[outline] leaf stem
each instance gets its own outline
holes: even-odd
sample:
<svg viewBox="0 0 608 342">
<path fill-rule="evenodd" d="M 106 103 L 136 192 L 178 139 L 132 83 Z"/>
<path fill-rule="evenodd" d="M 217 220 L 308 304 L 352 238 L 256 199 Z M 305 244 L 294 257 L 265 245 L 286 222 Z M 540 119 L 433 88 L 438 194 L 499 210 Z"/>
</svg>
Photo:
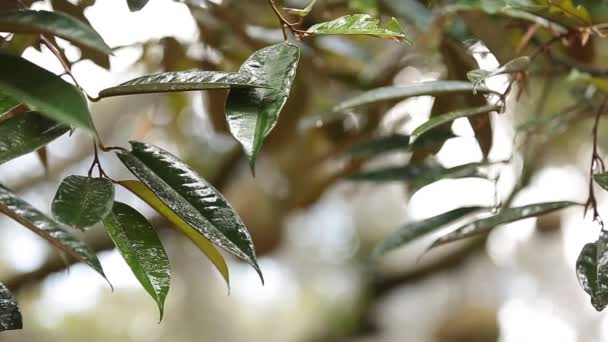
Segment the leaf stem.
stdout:
<svg viewBox="0 0 608 342">
<path fill-rule="evenodd" d="M 598 129 L 601 115 L 606 111 L 608 104 L 608 96 L 605 96 L 603 101 L 596 114 L 592 133 L 593 139 L 593 145 L 591 162 L 589 174 L 589 193 L 587 201 L 585 205 L 585 214 L 590 207 L 593 211 L 593 220 L 598 223 L 603 231 L 604 229 L 604 225 L 597 208 L 597 202 L 594 191 L 593 183 L 594 181 L 593 177 L 598 168 L 600 173 L 605 171 L 605 164 L 598 152 L 598 146 L 597 142 L 598 138 Z"/>
</svg>

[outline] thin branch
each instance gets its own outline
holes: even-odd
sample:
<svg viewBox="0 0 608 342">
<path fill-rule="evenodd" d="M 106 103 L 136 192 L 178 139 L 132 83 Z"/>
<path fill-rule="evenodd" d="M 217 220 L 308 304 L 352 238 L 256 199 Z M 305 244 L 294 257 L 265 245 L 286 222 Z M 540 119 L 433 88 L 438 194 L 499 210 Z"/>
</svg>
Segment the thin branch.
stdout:
<svg viewBox="0 0 608 342">
<path fill-rule="evenodd" d="M 593 146 L 591 162 L 589 173 L 589 193 L 587 201 L 585 205 L 585 215 L 590 207 L 593 211 L 593 220 L 599 224 L 603 231 L 604 225 L 597 208 L 597 202 L 594 191 L 594 183 L 593 177 L 596 171 L 603 172 L 605 171 L 605 164 L 598 152 L 598 146 L 597 142 L 598 138 L 598 129 L 601 115 L 605 112 L 608 105 L 608 95 L 604 99 L 602 104 L 596 113 L 592 134 L 593 138 Z"/>
</svg>

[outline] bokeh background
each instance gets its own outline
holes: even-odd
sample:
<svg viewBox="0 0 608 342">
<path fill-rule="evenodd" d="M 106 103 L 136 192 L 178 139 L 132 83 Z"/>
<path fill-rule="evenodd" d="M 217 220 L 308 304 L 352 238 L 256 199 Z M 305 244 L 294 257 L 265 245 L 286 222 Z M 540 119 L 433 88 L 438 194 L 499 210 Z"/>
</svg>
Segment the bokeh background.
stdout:
<svg viewBox="0 0 608 342">
<path fill-rule="evenodd" d="M 447 69 L 441 53 L 441 30 L 428 26 L 409 1 L 380 1 L 379 14 L 398 16 L 414 45 L 374 39 L 329 37 L 302 42 L 302 57 L 291 97 L 278 124 L 265 145 L 253 178 L 237 143 L 229 136 L 223 115 L 224 91 L 119 97 L 92 104 L 91 112 L 106 145 L 126 145 L 131 138 L 156 144 L 180 156 L 223 191 L 239 213 L 252 233 L 266 282 L 264 287 L 250 267 L 230 258 L 231 290 L 198 249 L 132 195 L 117 188 L 117 197 L 141 210 L 158 228 L 172 265 L 172 281 L 163 321 L 159 323 L 157 309 L 98 226 L 83 237 L 97 250 L 114 291 L 93 271 L 79 264 L 64 270 L 62 259 L 49 245 L 8 218 L 0 218 L 0 279 L 14 289 L 24 314 L 25 330 L 0 333 L 1 342 L 54 341 L 302 341 L 577 342 L 608 340 L 608 316 L 595 312 L 576 280 L 574 265 L 582 245 L 596 238 L 599 228 L 577 208 L 500 227 L 487 237 L 449 245 L 419 258 L 434 237 L 425 238 L 376 260 L 369 260 L 370 251 L 378 241 L 406 222 L 427 218 L 463 205 L 492 205 L 507 198 L 517 184 L 526 155 L 514 147 L 518 125 L 535 115 L 546 114 L 575 102 L 566 77 L 531 77 L 522 97 L 510 96 L 506 113 L 492 115 L 493 141 L 490 160 L 511 160 L 492 169 L 496 181 L 477 178 L 439 181 L 412 195 L 406 184 L 353 183 L 343 179 L 345 167 L 368 168 L 407 162 L 412 155 L 397 152 L 352 166 L 343 155 L 353 143 L 375 135 L 410 131 L 429 117 L 435 99 L 426 96 L 339 115 L 327 114 L 335 103 L 365 89 L 392 84 L 407 84 L 446 77 Z M 192 69 L 235 71 L 252 51 L 283 39 L 266 0 L 152 1 L 141 12 L 129 13 L 125 1 L 99 0 L 85 11 L 86 18 L 115 50 L 108 70 L 82 57 L 78 49 L 59 39 L 81 85 L 91 94 L 131 78 L 152 72 Z M 592 121 L 582 118 L 559 125 L 550 133 L 525 142 L 536 147 L 534 172 L 512 199 L 513 205 L 560 200 L 586 201 Z M 69 174 L 85 174 L 92 159 L 89 137 L 77 132 L 48 145 L 49 171 L 45 171 L 35 153 L 0 166 L 0 181 L 46 212 L 60 181 Z M 482 154 L 468 120 L 459 118 L 452 127 L 456 136 L 445 143 L 435 158 L 446 167 L 481 160 Z M 356 10 L 377 11 L 364 1 L 321 0 L 307 21 L 327 20 Z M 506 46 L 522 33 L 476 12 L 476 30 L 500 36 Z M 501 65 L 482 41 L 471 40 L 468 48 L 481 68 L 493 69 Z M 63 68 L 47 50 L 26 49 L 24 57 L 59 74 Z M 102 155 L 104 167 L 115 179 L 132 178 L 111 153 Z M 494 77 L 487 85 L 498 90 L 506 89 L 508 77 Z M 597 57 L 606 54 L 605 43 L 593 41 Z M 598 189 L 600 213 L 606 214 L 606 196 Z M 42 1 L 33 8 L 48 9 L 52 4 Z M 305 1 L 291 1 L 290 5 L 303 6 Z M 600 136 L 600 151 L 608 141 Z"/>
</svg>

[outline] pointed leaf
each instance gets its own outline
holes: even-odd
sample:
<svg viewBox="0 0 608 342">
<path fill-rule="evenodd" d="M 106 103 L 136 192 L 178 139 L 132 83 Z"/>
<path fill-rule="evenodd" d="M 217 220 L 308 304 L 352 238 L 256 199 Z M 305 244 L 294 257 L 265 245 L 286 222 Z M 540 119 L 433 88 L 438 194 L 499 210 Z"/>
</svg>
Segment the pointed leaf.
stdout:
<svg viewBox="0 0 608 342">
<path fill-rule="evenodd" d="M 36 112 L 25 112 L 8 118 L 0 122 L 0 164 L 37 150 L 69 131 L 69 127 L 48 118 Z"/>
<path fill-rule="evenodd" d="M 36 33 L 53 35 L 75 43 L 78 43 L 96 50 L 103 53 L 112 54 L 112 49 L 107 45 L 99 34 L 91 27 L 71 16 L 64 13 L 58 12 L 27 10 L 20 10 L 18 11 L 12 11 L 0 12 L 0 31 L 4 32 L 25 33 Z"/>
<path fill-rule="evenodd" d="M 288 99 L 293 81 L 295 77 L 299 58 L 299 48 L 291 44 L 281 43 L 257 51 L 247 59 L 240 69 L 240 73 L 254 77 L 271 86 L 273 89 L 252 88 L 242 89 L 231 89 L 226 102 L 226 115 L 231 133 L 243 147 L 253 167 L 264 140 L 276 124 L 282 109 Z"/>
<path fill-rule="evenodd" d="M 82 230 L 99 222 L 111 212 L 114 200 L 114 187 L 111 180 L 104 178 L 95 178 L 73 175 L 64 179 L 59 187 L 52 203 L 52 211 L 54 216 L 58 221 Z"/>
<path fill-rule="evenodd" d="M 495 227 L 501 225 L 528 218 L 539 216 L 558 210 L 579 204 L 572 202 L 563 201 L 559 202 L 553 202 L 539 203 L 518 207 L 504 209 L 497 214 L 492 216 L 471 222 L 460 227 L 454 231 L 440 238 L 433 243 L 431 248 L 455 241 L 467 238 L 473 236 L 488 233 Z"/>
<path fill-rule="evenodd" d="M 50 118 L 62 123 L 94 132 L 94 128 L 86 100 L 81 92 L 73 86 L 54 74 L 20 57 L 0 53 L 0 91 L 26 104 L 34 110 L 39 111 Z"/>
<path fill-rule="evenodd" d="M 117 86 L 102 90 L 98 96 L 102 97 L 119 96 L 123 95 L 166 92 L 189 91 L 219 89 L 242 88 L 256 87 L 263 88 L 271 88 L 271 86 L 264 83 L 254 75 L 239 73 L 191 70 L 193 71 L 168 72 L 140 77 Z"/>
<path fill-rule="evenodd" d="M 82 242 L 66 231 L 62 225 L 47 216 L 33 207 L 28 203 L 19 198 L 9 190 L 0 184 L 0 213 L 3 213 L 45 239 L 58 249 L 79 261 L 85 263 L 96 271 L 105 278 L 100 262 L 94 252 Z"/>
<path fill-rule="evenodd" d="M 145 217 L 130 206 L 120 202 L 114 202 L 111 212 L 102 220 L 112 240 L 138 280 L 144 288 L 156 302 L 160 311 L 160 320 L 162 320 L 165 300 L 170 286 L 170 267 L 169 260 L 158 236 L 151 225 Z"/>
<path fill-rule="evenodd" d="M 475 86 L 475 91 L 477 91 L 477 87 L 483 83 L 486 79 L 495 76 L 505 74 L 511 74 L 527 70 L 530 64 L 530 59 L 527 55 L 513 59 L 502 66 L 493 71 L 489 71 L 481 69 L 472 70 L 467 73 L 467 77 Z"/>
<path fill-rule="evenodd" d="M 586 244 L 581 251 L 576 263 L 576 270 L 578 279 L 580 284 L 586 292 L 590 295 L 592 304 L 597 311 L 602 311 L 608 304 L 608 238 L 604 231 L 596 242 Z"/>
<path fill-rule="evenodd" d="M 130 11 L 133 12 L 141 10 L 147 4 L 149 0 L 127 0 L 127 3 Z"/>
<path fill-rule="evenodd" d="M 426 122 L 415 129 L 412 133 L 410 137 L 412 143 L 414 143 L 418 138 L 432 129 L 453 121 L 459 118 L 482 114 L 494 111 L 497 111 L 501 110 L 501 107 L 497 105 L 489 105 L 485 106 L 446 113 L 432 118 Z"/>
<path fill-rule="evenodd" d="M 360 106 L 367 105 L 383 101 L 394 100 L 402 100 L 410 97 L 431 95 L 436 96 L 461 92 L 473 92 L 475 89 L 474 85 L 469 82 L 459 81 L 429 81 L 399 86 L 389 86 L 374 89 L 363 93 L 350 99 L 344 101 L 334 107 L 332 111 L 342 111 Z M 489 89 L 479 87 L 475 90 L 480 93 L 492 93 Z"/>
<path fill-rule="evenodd" d="M 341 17 L 331 21 L 317 24 L 309 28 L 307 32 L 311 34 L 322 35 L 369 35 L 381 38 L 388 38 L 405 41 L 408 41 L 406 35 L 402 33 L 400 25 L 396 19 L 392 18 L 385 28 L 379 27 L 379 20 L 372 17 L 366 14 L 355 14 Z"/>
<path fill-rule="evenodd" d="M 395 134 L 387 136 L 379 137 L 364 142 L 352 148 L 347 154 L 352 158 L 359 158 L 380 155 L 380 154 L 395 151 L 407 151 L 409 144 L 409 136 L 401 134 Z"/>
<path fill-rule="evenodd" d="M 400 247 L 424 235 L 428 234 L 437 230 L 443 226 L 476 211 L 483 209 L 482 207 L 464 207 L 449 211 L 439 215 L 420 221 L 408 223 L 391 234 L 377 245 L 372 254 L 372 257 L 378 257 L 392 250 Z"/>
<path fill-rule="evenodd" d="M 139 181 L 131 180 L 117 182 L 133 193 L 164 217 L 191 240 L 207 257 L 213 264 L 220 273 L 228 286 L 230 286 L 229 273 L 229 269 L 223 256 L 214 246 L 210 241 L 195 228 L 185 221 L 166 205 L 145 185 Z"/>
<path fill-rule="evenodd" d="M 16 300 L 9 290 L 0 282 L 0 332 L 10 330 L 17 330 L 22 329 L 22 318 L 21 314 L 20 309 Z"/>
<path fill-rule="evenodd" d="M 259 274 L 263 282 L 262 275 L 256 260 L 253 242 L 249 234 L 237 213 L 217 190 L 182 161 L 168 152 L 158 147 L 148 144 L 132 141 L 132 152 L 123 151 L 116 154 L 122 163 L 164 203 L 169 208 L 213 243 L 249 263 Z"/>
</svg>

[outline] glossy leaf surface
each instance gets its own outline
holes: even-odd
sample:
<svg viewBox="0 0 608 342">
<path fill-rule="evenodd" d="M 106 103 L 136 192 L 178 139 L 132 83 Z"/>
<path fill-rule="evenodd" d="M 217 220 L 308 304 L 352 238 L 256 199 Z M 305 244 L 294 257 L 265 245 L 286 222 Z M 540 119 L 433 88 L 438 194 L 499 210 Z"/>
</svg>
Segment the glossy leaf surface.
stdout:
<svg viewBox="0 0 608 342">
<path fill-rule="evenodd" d="M 1 116 L 12 109 L 19 105 L 19 102 L 13 98 L 7 95 L 0 91 L 0 116 Z"/>
<path fill-rule="evenodd" d="M 407 37 L 401 30 L 400 23 L 393 17 L 385 27 L 380 27 L 379 20 L 372 17 L 366 14 L 355 14 L 341 17 L 331 21 L 317 24 L 310 27 L 306 32 L 318 35 L 369 35 L 381 38 L 389 38 L 398 40 L 407 41 Z"/>
<path fill-rule="evenodd" d="M 107 54 L 112 54 L 112 49 L 107 45 L 99 34 L 91 27 L 69 15 L 59 12 L 27 10 L 20 10 L 18 11 L 12 11 L 0 12 L 0 31 L 6 32 L 50 34 L 72 42 L 77 43 Z"/>
<path fill-rule="evenodd" d="M 0 164 L 37 150 L 69 131 L 69 127 L 46 117 L 36 112 L 27 112 L 15 115 L 4 120 L 0 121 Z"/>
<path fill-rule="evenodd" d="M 59 187 L 52 203 L 52 213 L 57 220 L 65 224 L 81 229 L 91 226 L 99 222 L 111 212 L 114 200 L 114 187 L 112 181 L 106 178 L 95 178 L 73 175 L 64 179 Z"/>
<path fill-rule="evenodd" d="M 149 188 L 140 181 L 130 180 L 119 181 L 120 184 L 140 198 L 170 222 L 180 231 L 184 234 L 201 250 L 212 263 L 220 273 L 228 285 L 230 284 L 229 269 L 223 256 L 205 236 L 179 216 L 159 199 Z"/>
<path fill-rule="evenodd" d="M 460 227 L 454 231 L 436 240 L 431 247 L 442 245 L 447 243 L 490 232 L 495 227 L 501 225 L 532 217 L 540 216 L 551 212 L 579 204 L 571 202 L 562 201 L 560 202 L 549 202 L 532 204 L 524 206 L 504 209 L 497 214 L 492 216 L 471 222 Z"/>
<path fill-rule="evenodd" d="M 608 304 L 608 237 L 606 233 L 602 233 L 598 240 L 592 243 L 586 244 L 581 251 L 576 263 L 576 270 L 578 279 L 580 284 L 586 292 L 590 295 L 592 304 L 597 311 L 602 311 Z"/>
<path fill-rule="evenodd" d="M 423 220 L 406 224 L 391 234 L 377 245 L 372 254 L 372 257 L 377 257 L 402 246 L 422 236 L 435 231 L 445 225 L 461 218 L 476 211 L 483 209 L 482 207 L 464 207 L 449 211 L 439 215 Z"/>
<path fill-rule="evenodd" d="M 368 105 L 384 101 L 395 100 L 402 100 L 411 97 L 431 95 L 437 96 L 454 93 L 465 92 L 473 92 L 475 89 L 474 85 L 469 82 L 459 81 L 430 81 L 400 86 L 390 86 L 378 88 L 368 91 L 340 103 L 333 108 L 333 111 L 342 111 L 361 106 Z M 491 91 L 483 87 L 479 87 L 475 90 L 480 93 L 490 93 Z"/>
<path fill-rule="evenodd" d="M 127 0 L 127 3 L 130 11 L 133 12 L 141 10 L 147 4 L 149 0 Z"/>
<path fill-rule="evenodd" d="M 263 278 L 256 260 L 253 242 L 247 230 L 236 212 L 216 189 L 178 158 L 163 149 L 152 145 L 139 142 L 131 142 L 132 152 L 125 151 L 117 153 L 118 157 L 129 170 L 157 196 L 162 202 L 180 217 L 217 246 L 221 247 L 249 263 Z"/>
<path fill-rule="evenodd" d="M 201 71 L 194 70 L 190 71 L 168 72 L 140 77 L 129 81 L 117 86 L 102 90 L 98 96 L 102 97 L 119 96 L 123 95 L 166 92 L 187 91 L 236 88 L 247 87 L 253 87 L 270 88 L 270 86 L 264 83 L 253 75 L 238 73 L 206 71 Z"/>
<path fill-rule="evenodd" d="M 164 304 L 170 285 L 170 267 L 169 260 L 158 236 L 151 225 L 144 216 L 131 207 L 120 202 L 114 202 L 111 212 L 102 220 L 112 240 L 134 274 L 144 288 L 156 302 L 159 308 L 161 321 L 164 311 Z"/>
<path fill-rule="evenodd" d="M 280 114 L 289 96 L 292 84 L 295 77 L 299 58 L 299 48 L 290 44 L 280 43 L 259 50 L 249 57 L 240 68 L 240 73 L 254 77 L 271 86 L 272 89 L 255 88 L 239 89 L 232 89 L 228 96 L 225 109 L 227 120 L 231 133 L 242 146 L 253 167 L 264 140 L 277 123 Z"/>
<path fill-rule="evenodd" d="M 22 329 L 23 324 L 20 309 L 16 300 L 10 291 L 0 282 L 0 332 L 10 330 L 17 330 Z"/>
<path fill-rule="evenodd" d="M 79 90 L 59 77 L 52 73 L 20 57 L 0 53 L 0 91 L 26 104 L 32 109 L 40 112 L 52 119 L 62 123 L 94 132 L 94 128 L 90 115 L 87 102 Z"/>
<path fill-rule="evenodd" d="M 105 278 L 100 262 L 94 252 L 82 242 L 66 231 L 64 227 L 60 224 L 33 207 L 28 203 L 19 198 L 4 186 L 0 185 L 0 213 L 4 214 L 26 227 L 52 244 L 56 248 L 79 261 L 88 265 Z"/>
<path fill-rule="evenodd" d="M 426 122 L 415 129 L 412 133 L 410 137 L 412 144 L 421 136 L 433 129 L 455 120 L 459 118 L 472 116 L 486 113 L 494 111 L 499 111 L 502 107 L 495 105 L 484 106 L 457 111 L 447 113 L 436 116 L 430 119 Z"/>
</svg>

